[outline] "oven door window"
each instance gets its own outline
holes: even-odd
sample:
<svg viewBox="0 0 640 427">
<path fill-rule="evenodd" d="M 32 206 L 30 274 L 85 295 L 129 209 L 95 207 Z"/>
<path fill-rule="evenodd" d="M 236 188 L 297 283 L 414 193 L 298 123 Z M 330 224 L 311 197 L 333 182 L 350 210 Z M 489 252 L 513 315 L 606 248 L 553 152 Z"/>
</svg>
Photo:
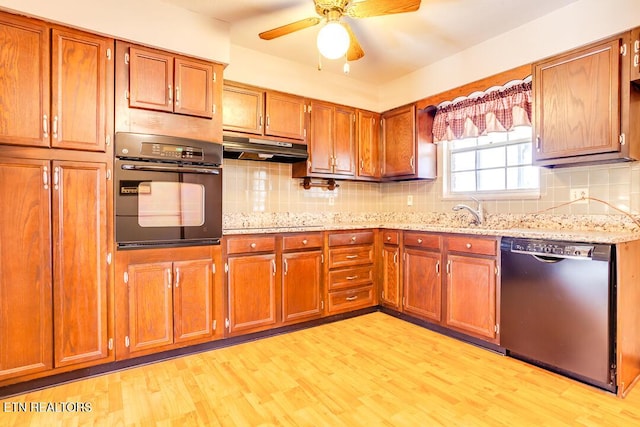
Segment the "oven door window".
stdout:
<svg viewBox="0 0 640 427">
<path fill-rule="evenodd" d="M 205 223 L 205 187 L 201 184 L 178 182 L 149 181 L 139 183 L 137 192 L 138 198 L 138 223 L 140 227 L 199 227 Z"/>
</svg>

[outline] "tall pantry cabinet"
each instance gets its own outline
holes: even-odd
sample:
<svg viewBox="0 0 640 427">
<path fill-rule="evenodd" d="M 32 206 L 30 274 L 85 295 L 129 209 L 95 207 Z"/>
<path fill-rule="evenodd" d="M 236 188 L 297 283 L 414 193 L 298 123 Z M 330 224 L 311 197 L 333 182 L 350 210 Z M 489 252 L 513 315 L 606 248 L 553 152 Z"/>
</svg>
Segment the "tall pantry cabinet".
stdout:
<svg viewBox="0 0 640 427">
<path fill-rule="evenodd" d="M 113 316 L 109 259 L 112 209 L 111 203 L 112 193 L 109 177 L 112 165 L 113 93 L 113 40 L 55 25 L 6 13 L 0 13 L 0 62 L 3 74 L 0 83 L 0 197 L 2 205 L 0 212 L 0 385 L 34 378 L 53 369 L 57 372 L 84 367 L 112 360 Z"/>
</svg>

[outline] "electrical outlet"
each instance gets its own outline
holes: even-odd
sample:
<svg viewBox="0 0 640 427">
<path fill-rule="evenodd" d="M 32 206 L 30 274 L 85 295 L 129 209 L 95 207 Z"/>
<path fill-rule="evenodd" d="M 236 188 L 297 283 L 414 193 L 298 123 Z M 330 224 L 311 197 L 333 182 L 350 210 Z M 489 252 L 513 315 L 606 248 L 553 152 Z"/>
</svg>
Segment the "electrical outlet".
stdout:
<svg viewBox="0 0 640 427">
<path fill-rule="evenodd" d="M 329 206 L 333 206 L 334 204 L 334 198 L 335 197 L 331 196 L 328 198 L 328 202 Z"/>
<path fill-rule="evenodd" d="M 407 206 L 413 206 L 413 197 L 412 195 L 408 195 L 407 198 Z"/>
<path fill-rule="evenodd" d="M 578 201 L 575 203 L 588 203 L 587 198 L 589 197 L 589 193 L 588 188 L 571 188 L 570 191 L 570 201 Z"/>
</svg>

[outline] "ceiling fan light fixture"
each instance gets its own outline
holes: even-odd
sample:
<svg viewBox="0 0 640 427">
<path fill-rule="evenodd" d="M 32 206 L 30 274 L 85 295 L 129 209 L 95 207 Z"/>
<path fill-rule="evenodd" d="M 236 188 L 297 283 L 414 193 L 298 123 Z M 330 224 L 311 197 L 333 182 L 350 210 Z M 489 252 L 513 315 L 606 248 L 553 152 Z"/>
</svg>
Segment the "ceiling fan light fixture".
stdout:
<svg viewBox="0 0 640 427">
<path fill-rule="evenodd" d="M 322 55 L 328 59 L 337 59 L 344 56 L 349 48 L 350 40 L 349 34 L 343 25 L 337 21 L 330 21 L 318 32 L 317 43 L 318 49 Z"/>
</svg>

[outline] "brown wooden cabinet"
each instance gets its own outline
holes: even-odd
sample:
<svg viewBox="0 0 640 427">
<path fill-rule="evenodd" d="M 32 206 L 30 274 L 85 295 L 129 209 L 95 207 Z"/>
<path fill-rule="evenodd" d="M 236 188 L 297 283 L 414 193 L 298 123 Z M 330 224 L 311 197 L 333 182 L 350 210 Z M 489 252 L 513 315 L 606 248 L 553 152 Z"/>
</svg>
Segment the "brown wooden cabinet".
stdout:
<svg viewBox="0 0 640 427">
<path fill-rule="evenodd" d="M 534 134 L 535 138 L 534 163 L 539 165 L 546 166 L 588 163 L 628 158 L 630 141 L 626 141 L 626 137 L 621 129 L 621 84 L 627 80 L 622 78 L 622 69 L 627 67 L 628 63 L 623 64 L 621 49 L 629 50 L 623 37 L 615 37 L 607 40 L 535 63 L 533 68 L 534 104 L 535 108 L 534 121 Z"/>
<path fill-rule="evenodd" d="M 307 140 L 309 155 L 308 161 L 294 164 L 292 171 L 293 177 L 314 177 L 355 178 L 355 154 L 356 116 L 354 108 L 316 100 L 312 100 L 309 106 L 309 130 Z"/>
<path fill-rule="evenodd" d="M 386 180 L 431 179 L 436 179 L 436 149 L 432 141 L 432 125 L 435 112 L 433 108 L 417 111 L 415 103 L 382 113 L 381 117 L 382 123 L 381 162 L 381 177 Z"/>
<path fill-rule="evenodd" d="M 380 234 L 382 242 L 381 257 L 381 266 L 380 270 L 381 274 L 380 283 L 381 288 L 380 301 L 381 304 L 395 309 L 400 310 L 402 305 L 401 303 L 402 291 L 400 259 L 400 232 L 393 230 L 382 230 Z"/>
<path fill-rule="evenodd" d="M 324 306 L 322 295 L 323 264 L 324 260 L 323 251 L 323 234 L 318 232 L 301 234 L 285 235 L 282 240 L 282 323 L 292 323 L 322 317 Z"/>
<path fill-rule="evenodd" d="M 0 51 L 0 61 L 3 65 L 3 77 L 0 81 L 0 108 L 2 115 L 0 122 L 0 143 L 29 146 L 63 148 L 96 151 L 105 151 L 106 144 L 111 138 L 113 107 L 113 94 L 114 74 L 112 57 L 114 43 L 111 39 L 62 27 L 49 25 L 43 22 L 0 12 L 0 31 L 3 35 L 3 47 Z"/>
<path fill-rule="evenodd" d="M 630 80 L 635 81 L 640 80 L 640 26 L 631 30 L 630 39 L 630 51 L 629 56 L 630 64 Z"/>
<path fill-rule="evenodd" d="M 116 44 L 115 79 L 115 126 L 117 132 L 132 132 L 158 134 L 205 140 L 219 143 L 222 139 L 222 117 L 221 110 L 223 65 L 137 45 L 118 40 Z"/>
<path fill-rule="evenodd" d="M 497 239 L 459 236 L 449 236 L 446 240 L 446 295 L 445 326 L 494 343 L 499 343 L 498 295 Z"/>
<path fill-rule="evenodd" d="M 335 314 L 375 305 L 377 301 L 375 286 L 374 248 L 375 236 L 373 230 L 357 230 L 344 232 L 333 232 L 328 235 L 328 262 L 325 268 L 326 273 L 328 310 L 328 314 Z"/>
<path fill-rule="evenodd" d="M 357 178 L 367 180 L 376 180 L 380 178 L 379 146 L 380 136 L 380 114 L 368 111 L 357 110 L 357 119 Z"/>
<path fill-rule="evenodd" d="M 305 141 L 305 119 L 306 107 L 304 98 L 297 96 L 234 83 L 225 83 L 223 97 L 223 130 L 235 133 L 277 137 Z"/>
<path fill-rule="evenodd" d="M 276 256 L 276 244 L 274 236 L 234 236 L 226 240 L 227 257 L 228 303 L 228 319 L 227 324 L 229 335 L 235 335 L 258 331 L 274 327 L 278 321 L 277 314 L 277 302 L 279 298 L 278 287 L 280 271 L 277 267 Z"/>
<path fill-rule="evenodd" d="M 0 360 L 0 380 L 68 366 L 81 367 L 113 360 L 112 343 L 113 332 L 112 299 L 108 268 L 108 240 L 106 163 L 11 159 L 5 159 L 0 164 L 0 191 L 4 205 L 0 244 L 11 251 L 0 251 L 0 297 L 3 315 L 0 321 L 0 340 L 3 344 Z"/>
<path fill-rule="evenodd" d="M 116 275 L 122 283 L 117 286 L 118 315 L 117 336 L 117 358 L 122 359 L 149 354 L 174 348 L 209 341 L 223 337 L 222 319 L 224 306 L 221 275 L 217 270 L 221 263 L 221 251 L 219 246 L 204 246 L 200 247 L 175 248 L 170 251 L 163 249 L 149 249 L 121 251 L 116 254 Z"/>
<path fill-rule="evenodd" d="M 405 232 L 403 238 L 404 251 L 403 256 L 403 301 L 402 308 L 404 312 L 429 321 L 440 323 L 442 319 L 442 290 L 441 265 L 442 257 L 441 253 L 442 243 L 442 237 L 436 234 L 416 232 Z"/>
</svg>

